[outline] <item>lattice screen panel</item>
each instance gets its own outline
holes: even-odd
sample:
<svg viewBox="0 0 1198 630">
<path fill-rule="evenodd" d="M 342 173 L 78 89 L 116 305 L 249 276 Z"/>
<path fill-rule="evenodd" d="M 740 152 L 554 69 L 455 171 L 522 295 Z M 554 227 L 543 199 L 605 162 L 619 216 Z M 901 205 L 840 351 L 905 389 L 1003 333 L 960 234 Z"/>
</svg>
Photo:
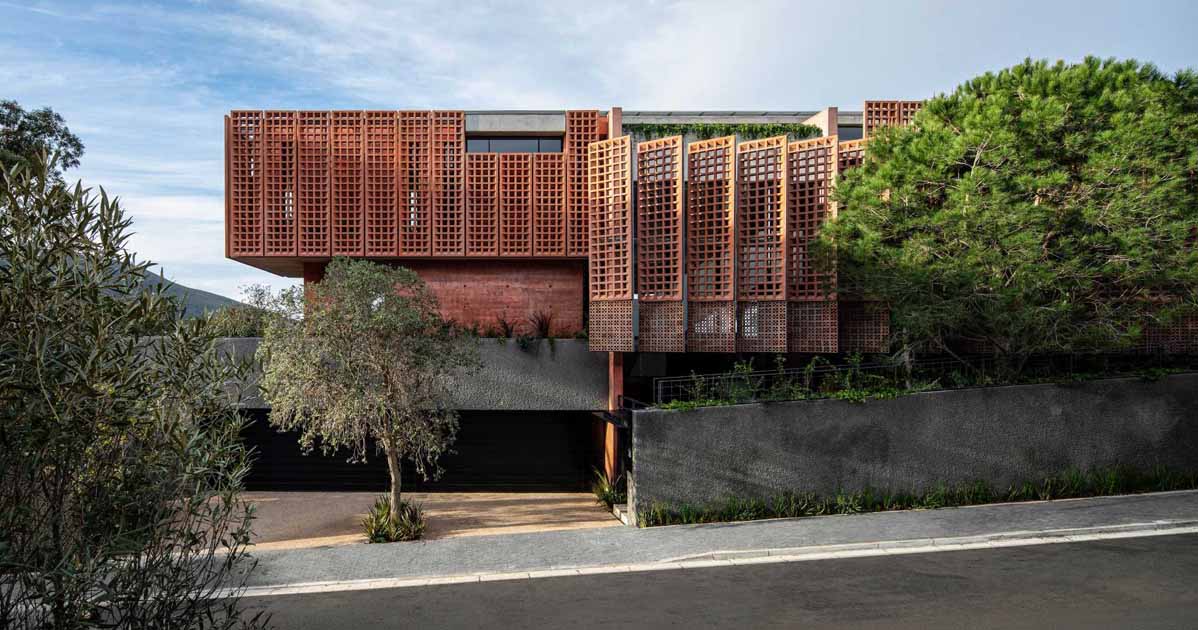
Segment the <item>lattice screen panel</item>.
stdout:
<svg viewBox="0 0 1198 630">
<path fill-rule="evenodd" d="M 864 162 L 865 149 L 866 143 L 864 140 L 852 140 L 838 143 L 837 155 L 837 172 L 840 173 L 854 167 L 859 166 Z"/>
<path fill-rule="evenodd" d="M 683 263 L 683 152 L 681 135 L 652 141 L 642 142 L 637 145 L 636 210 L 637 259 L 636 280 L 638 298 L 642 303 L 656 301 L 680 301 L 683 297 L 682 271 Z"/>
<path fill-rule="evenodd" d="M 432 176 L 433 180 L 432 255 L 461 256 L 464 252 L 464 158 L 465 152 L 464 113 L 459 111 L 434 111 L 432 115 Z"/>
<path fill-rule="evenodd" d="M 890 335 L 890 318 L 889 311 L 882 303 L 863 301 L 847 301 L 842 299 L 839 304 L 839 351 L 844 352 L 884 352 L 889 349 Z"/>
<path fill-rule="evenodd" d="M 264 115 L 264 133 L 265 149 L 263 194 L 264 224 L 264 255 L 294 256 L 296 252 L 296 142 L 295 114 L 291 112 L 267 111 Z"/>
<path fill-rule="evenodd" d="M 788 351 L 794 353 L 839 353 L 839 327 L 838 302 L 834 300 L 825 301 L 790 301 L 787 306 L 787 339 Z"/>
<path fill-rule="evenodd" d="M 235 111 L 230 114 L 228 145 L 229 156 L 228 175 L 229 224 L 228 229 L 229 254 L 235 256 L 261 256 L 263 251 L 262 199 L 263 171 L 263 114 L 257 111 Z"/>
<path fill-rule="evenodd" d="M 539 153 L 533 155 L 534 189 L 534 231 L 533 238 L 534 256 L 566 256 L 565 174 L 563 153 Z"/>
<path fill-rule="evenodd" d="M 597 142 L 590 145 L 588 155 L 588 171 L 590 246 L 590 293 L 591 301 L 632 299 L 632 222 L 630 168 L 630 137 L 623 137 Z"/>
<path fill-rule="evenodd" d="M 923 106 L 923 101 L 897 101 L 893 100 L 877 101 L 866 100 L 864 104 L 863 115 L 863 137 L 868 138 L 878 127 L 890 125 L 900 126 L 909 124 L 915 115 Z"/>
<path fill-rule="evenodd" d="M 720 302 L 708 301 L 692 301 L 687 303 L 686 349 L 689 352 L 716 352 L 723 353 L 736 351 L 736 303 L 731 301 Z"/>
<path fill-rule="evenodd" d="M 1143 346 L 1146 351 L 1174 354 L 1198 354 L 1198 316 L 1179 317 L 1167 325 L 1149 326 L 1145 328 Z"/>
<path fill-rule="evenodd" d="M 332 251 L 332 255 L 363 255 L 363 112 L 338 112 L 332 114 Z"/>
<path fill-rule="evenodd" d="M 588 329 L 588 346 L 591 351 L 622 352 L 634 352 L 632 329 L 632 300 L 621 300 L 592 301 L 589 308 Z"/>
<path fill-rule="evenodd" d="M 737 301 L 737 325 L 736 352 L 773 353 L 786 352 L 788 348 L 787 335 L 787 301 Z"/>
<path fill-rule="evenodd" d="M 366 174 L 365 185 L 365 253 L 369 256 L 395 256 L 398 248 L 397 176 L 397 119 L 394 111 L 365 111 Z"/>
<path fill-rule="evenodd" d="M 686 352 L 686 331 L 685 303 L 681 301 L 640 301 L 638 309 L 638 331 L 637 350 L 643 352 Z"/>
<path fill-rule="evenodd" d="M 835 287 L 835 274 L 820 271 L 809 250 L 809 246 L 827 220 L 835 215 L 834 203 L 829 198 L 837 166 L 837 136 L 831 136 L 790 143 L 788 150 L 788 214 L 787 218 L 788 274 L 787 295 L 789 300 L 807 300 L 822 301 L 828 299 Z"/>
<path fill-rule="evenodd" d="M 699 301 L 730 302 L 735 299 L 735 136 L 719 138 L 691 143 L 687 146 L 686 227 L 686 261 L 687 299 L 692 302 Z"/>
<path fill-rule="evenodd" d="M 588 219 L 589 215 L 587 196 L 587 153 L 589 144 L 600 139 L 599 128 L 599 114 L 597 110 L 566 111 L 565 135 L 563 150 L 565 158 L 567 231 L 566 237 L 567 256 L 587 256 L 589 241 Z"/>
<path fill-rule="evenodd" d="M 499 240 L 498 200 L 499 164 L 499 153 L 468 153 L 466 157 L 466 235 L 465 252 L 467 256 L 497 256 Z"/>
<path fill-rule="evenodd" d="M 426 111 L 399 111 L 399 171 L 398 175 L 399 205 L 399 244 L 398 255 L 403 256 L 428 256 L 431 250 L 431 231 L 433 198 L 431 169 L 432 163 L 432 129 L 433 113 Z"/>
<path fill-rule="evenodd" d="M 737 148 L 738 167 L 737 174 L 737 301 L 785 300 L 786 270 L 786 167 L 787 143 L 785 135 L 772 138 L 742 143 Z"/>
<path fill-rule="evenodd" d="M 297 201 L 298 217 L 298 255 L 303 256 L 330 256 L 329 204 L 331 196 L 330 175 L 330 113 L 321 111 L 298 112 L 298 197 Z"/>
<path fill-rule="evenodd" d="M 501 153 L 500 158 L 500 182 L 499 186 L 500 202 L 499 229 L 500 237 L 499 256 L 525 257 L 532 255 L 532 237 L 533 217 L 532 194 L 532 155 L 525 153 Z"/>
</svg>

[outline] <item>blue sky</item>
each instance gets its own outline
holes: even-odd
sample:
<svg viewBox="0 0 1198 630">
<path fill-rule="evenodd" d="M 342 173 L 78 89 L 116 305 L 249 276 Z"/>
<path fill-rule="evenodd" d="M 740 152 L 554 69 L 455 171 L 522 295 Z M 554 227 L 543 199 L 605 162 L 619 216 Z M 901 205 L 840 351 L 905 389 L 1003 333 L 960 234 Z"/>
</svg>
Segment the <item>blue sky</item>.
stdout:
<svg viewBox="0 0 1198 630">
<path fill-rule="evenodd" d="M 851 2 L 753 2 L 565 2 L 528 3 L 376 2 L 354 0 L 210 2 L 0 2 L 0 98 L 15 99 L 27 108 L 49 106 L 60 112 L 88 147 L 81 167 L 70 174 L 121 197 L 134 220 L 133 248 L 183 284 L 236 297 L 249 282 L 282 286 L 295 282 L 223 259 L 222 115 L 234 108 L 348 108 L 559 109 L 568 107 L 646 109 L 816 109 L 832 105 L 856 110 L 865 98 L 925 98 L 978 74 L 1010 65 L 1026 57 L 1075 60 L 1087 55 L 1141 58 L 1169 71 L 1198 66 L 1198 2 Z"/>
</svg>

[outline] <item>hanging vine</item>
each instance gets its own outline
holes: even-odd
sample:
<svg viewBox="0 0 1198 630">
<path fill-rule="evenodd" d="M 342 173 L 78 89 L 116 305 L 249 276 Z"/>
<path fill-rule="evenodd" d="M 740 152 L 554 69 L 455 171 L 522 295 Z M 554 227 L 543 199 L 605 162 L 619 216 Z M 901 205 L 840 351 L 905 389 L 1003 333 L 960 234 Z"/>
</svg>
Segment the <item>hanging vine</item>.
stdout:
<svg viewBox="0 0 1198 630">
<path fill-rule="evenodd" d="M 626 123 L 622 126 L 629 134 L 648 140 L 676 135 L 691 136 L 701 140 L 732 135 L 736 135 L 745 140 L 750 140 L 785 135 L 791 140 L 798 140 L 822 136 L 822 130 L 815 126 L 799 123 Z"/>
</svg>

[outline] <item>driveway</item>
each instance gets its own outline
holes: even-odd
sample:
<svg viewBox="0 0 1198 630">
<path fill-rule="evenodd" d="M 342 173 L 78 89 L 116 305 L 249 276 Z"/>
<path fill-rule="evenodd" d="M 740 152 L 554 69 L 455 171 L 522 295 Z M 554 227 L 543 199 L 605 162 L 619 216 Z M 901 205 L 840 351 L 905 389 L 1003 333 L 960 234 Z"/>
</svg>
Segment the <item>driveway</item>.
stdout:
<svg viewBox="0 0 1198 630">
<path fill-rule="evenodd" d="M 421 504 L 425 510 L 428 527 L 425 539 L 436 539 L 499 534 L 539 532 L 622 526 L 620 522 L 588 493 L 407 493 L 404 498 Z M 350 544 L 364 542 L 359 523 L 379 493 L 367 492 L 248 492 L 243 496 L 255 506 L 257 518 L 254 524 L 256 548 L 260 550 Z"/>
</svg>

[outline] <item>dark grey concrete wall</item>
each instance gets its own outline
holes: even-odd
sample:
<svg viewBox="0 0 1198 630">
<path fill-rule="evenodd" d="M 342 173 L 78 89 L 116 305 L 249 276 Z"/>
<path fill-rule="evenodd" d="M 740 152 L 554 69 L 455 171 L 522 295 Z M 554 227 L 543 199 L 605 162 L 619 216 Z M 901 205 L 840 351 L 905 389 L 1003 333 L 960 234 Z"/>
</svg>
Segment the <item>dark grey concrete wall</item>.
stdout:
<svg viewBox="0 0 1198 630">
<path fill-rule="evenodd" d="M 607 408 L 607 372 L 606 353 L 590 353 L 586 340 L 558 339 L 551 344 L 546 340 L 534 341 L 528 349 L 522 349 L 513 338 L 500 343 L 493 339 L 481 339 L 479 349 L 483 366 L 477 373 L 463 378 L 456 394 L 457 408 L 473 410 L 509 410 L 598 411 Z M 253 356 L 259 342 L 258 338 L 228 338 L 220 340 L 221 349 L 237 357 Z M 253 396 L 258 375 L 253 375 L 246 391 L 252 395 L 244 404 L 247 408 L 268 408 L 267 404 L 259 397 Z"/>
<path fill-rule="evenodd" d="M 643 509 L 654 502 L 702 504 L 729 497 L 766 497 L 787 491 L 831 492 L 869 487 L 894 491 L 917 491 L 938 485 L 984 480 L 1000 487 L 1061 472 L 1070 467 L 1091 468 L 1123 464 L 1144 467 L 1160 464 L 1191 471 L 1198 471 L 1198 374 L 1182 374 L 1154 381 L 1116 379 L 1064 385 L 1031 385 L 921 393 L 900 398 L 856 403 L 827 400 L 714 407 L 688 411 L 635 411 L 633 422 L 633 471 L 630 491 L 635 507 Z"/>
</svg>

